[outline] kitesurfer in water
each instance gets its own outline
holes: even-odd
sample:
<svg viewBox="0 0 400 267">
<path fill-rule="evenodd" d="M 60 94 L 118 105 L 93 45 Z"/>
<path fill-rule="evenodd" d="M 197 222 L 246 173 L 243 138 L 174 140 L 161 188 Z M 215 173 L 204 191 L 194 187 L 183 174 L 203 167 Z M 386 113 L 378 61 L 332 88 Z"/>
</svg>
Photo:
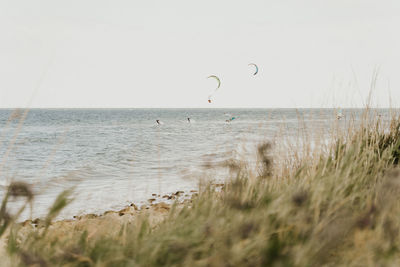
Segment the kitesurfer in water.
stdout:
<svg viewBox="0 0 400 267">
<path fill-rule="evenodd" d="M 237 118 L 235 117 L 231 117 L 231 118 L 226 120 L 226 122 L 230 122 L 234 120 L 235 119 Z"/>
<path fill-rule="evenodd" d="M 340 108 L 336 115 L 337 119 L 337 120 L 341 120 L 344 116 L 344 113 L 343 115 Z"/>
</svg>

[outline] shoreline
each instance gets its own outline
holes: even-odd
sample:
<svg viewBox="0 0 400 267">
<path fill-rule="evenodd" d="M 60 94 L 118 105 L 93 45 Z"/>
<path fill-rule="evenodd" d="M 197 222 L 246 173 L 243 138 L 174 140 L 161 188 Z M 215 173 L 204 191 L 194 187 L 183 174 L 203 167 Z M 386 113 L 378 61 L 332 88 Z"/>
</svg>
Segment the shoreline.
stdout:
<svg viewBox="0 0 400 267">
<path fill-rule="evenodd" d="M 150 224 L 150 227 L 154 227 L 166 218 L 173 205 L 181 209 L 185 203 L 192 202 L 193 198 L 198 197 L 198 190 L 191 190 L 187 192 L 179 190 L 174 193 L 166 194 L 162 196 L 158 194 L 152 194 L 152 198 L 147 200 L 147 204 L 143 204 L 139 206 L 133 203 L 130 204 L 121 209 L 116 210 L 112 209 L 104 211 L 100 214 L 92 213 L 88 213 L 81 215 L 76 215 L 71 218 L 68 218 L 52 221 L 49 227 L 50 235 L 54 232 L 60 238 L 66 238 L 68 234 L 76 231 L 87 232 L 88 238 L 92 238 L 99 229 L 114 229 L 109 232 L 110 236 L 120 229 L 123 225 L 135 223 L 142 216 L 146 216 Z M 20 227 L 19 233 L 23 236 L 27 236 L 32 231 L 38 231 L 44 227 L 45 219 L 40 217 L 33 219 L 28 219 L 21 222 L 17 223 Z M 0 238 L 0 255 L 6 255 L 6 250 L 8 235 L 7 233 Z M 223 184 L 219 184 L 215 186 L 220 186 Z"/>
<path fill-rule="evenodd" d="M 71 218 L 67 218 L 56 220 L 51 223 L 51 227 L 60 226 L 64 224 L 78 225 L 87 221 L 95 219 L 99 221 L 107 220 L 111 219 L 117 222 L 118 220 L 122 223 L 128 223 L 144 213 L 158 222 L 164 217 L 174 204 L 179 206 L 192 201 L 192 199 L 198 195 L 198 190 L 185 191 L 179 190 L 174 193 L 166 194 L 162 196 L 158 194 L 151 194 L 152 197 L 147 200 L 147 204 L 138 205 L 134 203 L 131 203 L 120 209 L 110 209 L 100 213 L 85 213 L 82 215 L 75 215 Z M 35 228 L 43 227 L 44 219 L 40 217 L 33 219 L 27 219 L 19 223 L 22 227 Z M 223 184 L 219 184 L 215 186 L 220 186 Z M 129 215 L 128 216 L 124 218 L 125 215 Z"/>
</svg>

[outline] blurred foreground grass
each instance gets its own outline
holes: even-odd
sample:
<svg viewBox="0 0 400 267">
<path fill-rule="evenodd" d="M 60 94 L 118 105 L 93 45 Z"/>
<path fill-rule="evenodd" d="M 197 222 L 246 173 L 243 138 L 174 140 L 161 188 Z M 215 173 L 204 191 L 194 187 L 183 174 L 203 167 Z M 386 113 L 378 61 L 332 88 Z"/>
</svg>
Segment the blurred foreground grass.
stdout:
<svg viewBox="0 0 400 267">
<path fill-rule="evenodd" d="M 41 226 L 27 230 L 20 224 L 15 223 L 16 216 L 7 213 L 7 201 L 9 197 L 24 197 L 28 206 L 33 196 L 28 186 L 20 183 L 11 185 L 0 209 L 0 233 L 6 241 L 3 264 L 14 266 L 375 266 L 400 266 L 400 170 L 398 166 L 400 154 L 400 119 L 394 115 L 386 122 L 366 109 L 360 123 L 351 123 L 345 128 L 336 127 L 328 143 L 322 142 L 313 148 L 309 144 L 290 152 L 288 158 L 280 160 L 269 143 L 261 145 L 258 150 L 258 162 L 256 167 L 234 159 L 226 163 L 231 175 L 221 190 L 211 183 L 204 182 L 200 187 L 199 193 L 191 202 L 174 204 L 162 222 L 152 223 L 149 215 L 139 215 L 135 220 L 113 226 L 93 223 L 89 223 L 66 229 L 52 224 L 52 220 L 70 200 L 70 192 L 66 191 L 58 198 Z"/>
</svg>

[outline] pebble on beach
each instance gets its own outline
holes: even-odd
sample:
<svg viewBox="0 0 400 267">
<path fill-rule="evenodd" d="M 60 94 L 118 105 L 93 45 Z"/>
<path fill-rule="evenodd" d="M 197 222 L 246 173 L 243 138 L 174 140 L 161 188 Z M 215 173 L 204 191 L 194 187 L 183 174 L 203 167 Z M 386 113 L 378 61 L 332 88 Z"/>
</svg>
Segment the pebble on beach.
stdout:
<svg viewBox="0 0 400 267">
<path fill-rule="evenodd" d="M 177 191 L 175 194 L 175 196 L 181 196 L 179 195 L 184 194 L 184 191 Z"/>
<path fill-rule="evenodd" d="M 136 205 L 135 207 L 131 206 L 130 206 L 128 207 L 127 207 L 119 211 L 119 216 L 122 216 L 126 214 L 131 214 L 131 215 L 135 213 L 136 213 L 137 209 L 136 210 Z"/>
</svg>

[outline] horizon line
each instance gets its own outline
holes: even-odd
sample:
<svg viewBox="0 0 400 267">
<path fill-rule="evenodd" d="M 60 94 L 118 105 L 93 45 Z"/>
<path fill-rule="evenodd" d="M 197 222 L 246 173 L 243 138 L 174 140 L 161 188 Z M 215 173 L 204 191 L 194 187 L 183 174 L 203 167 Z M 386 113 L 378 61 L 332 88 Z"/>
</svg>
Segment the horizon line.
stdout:
<svg viewBox="0 0 400 267">
<path fill-rule="evenodd" d="M 78 109 L 363 109 L 367 108 L 372 109 L 399 109 L 400 107 L 0 107 L 0 110 L 21 109 Z"/>
</svg>

